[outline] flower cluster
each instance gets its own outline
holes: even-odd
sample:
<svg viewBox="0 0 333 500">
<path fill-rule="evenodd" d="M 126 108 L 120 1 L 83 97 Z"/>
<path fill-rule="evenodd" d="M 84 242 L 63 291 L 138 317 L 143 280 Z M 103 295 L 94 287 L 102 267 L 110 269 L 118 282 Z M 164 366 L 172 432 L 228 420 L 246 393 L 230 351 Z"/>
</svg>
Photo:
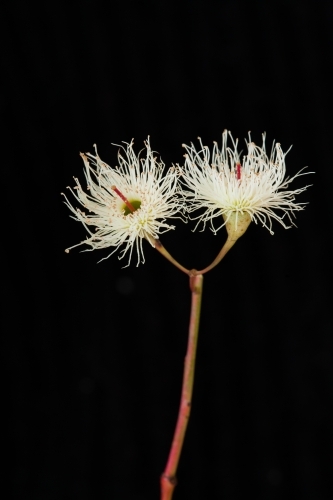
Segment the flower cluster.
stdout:
<svg viewBox="0 0 333 500">
<path fill-rule="evenodd" d="M 183 145 L 186 150 L 184 166 L 171 167 L 164 175 L 164 163 L 157 160 L 150 146 L 149 137 L 145 144 L 145 154 L 136 156 L 133 150 L 133 141 L 120 147 L 118 154 L 118 166 L 112 168 L 101 160 L 97 154 L 82 154 L 85 170 L 87 189 L 83 189 L 77 178 L 75 188 L 69 190 L 83 209 L 74 208 L 66 196 L 65 202 L 74 215 L 74 219 L 83 223 L 89 235 L 86 240 L 65 250 L 87 243 L 91 250 L 112 247 L 112 252 L 105 259 L 122 247 L 119 259 L 128 254 L 130 263 L 134 246 L 137 250 L 138 262 L 144 261 L 142 242 L 145 238 L 155 247 L 160 234 L 175 228 L 166 221 L 171 218 L 184 218 L 184 212 L 202 211 L 194 218 L 203 223 L 203 229 L 209 221 L 214 232 L 226 225 L 229 232 L 230 225 L 252 220 L 261 222 L 272 234 L 272 219 L 278 220 L 286 229 L 285 215 L 293 225 L 291 215 L 304 208 L 305 203 L 295 203 L 295 196 L 305 190 L 308 186 L 292 191 L 288 189 L 290 182 L 304 174 L 303 169 L 291 178 L 286 178 L 285 155 L 280 145 L 274 143 L 270 157 L 266 153 L 264 134 L 262 147 L 256 146 L 251 140 L 250 133 L 246 153 L 242 158 L 238 150 L 238 140 L 234 141 L 229 131 L 223 131 L 221 149 L 215 142 L 211 154 L 208 147 L 201 143 L 198 152 L 194 145 Z M 212 221 L 218 216 L 221 222 L 216 229 Z M 227 146 L 230 137 L 231 147 Z"/>
</svg>

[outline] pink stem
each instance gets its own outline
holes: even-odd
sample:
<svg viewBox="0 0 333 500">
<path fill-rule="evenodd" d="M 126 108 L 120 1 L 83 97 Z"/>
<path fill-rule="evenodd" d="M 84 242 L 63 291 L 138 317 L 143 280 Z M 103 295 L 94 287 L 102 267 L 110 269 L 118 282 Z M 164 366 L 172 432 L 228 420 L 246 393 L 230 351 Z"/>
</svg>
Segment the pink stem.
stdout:
<svg viewBox="0 0 333 500">
<path fill-rule="evenodd" d="M 203 276 L 200 274 L 190 276 L 190 286 L 192 293 L 192 298 L 187 351 L 185 361 L 181 399 L 177 422 L 171 447 L 166 467 L 161 477 L 161 500 L 171 500 L 177 482 L 176 473 L 184 440 L 191 409 L 195 364 L 201 306 Z"/>
</svg>

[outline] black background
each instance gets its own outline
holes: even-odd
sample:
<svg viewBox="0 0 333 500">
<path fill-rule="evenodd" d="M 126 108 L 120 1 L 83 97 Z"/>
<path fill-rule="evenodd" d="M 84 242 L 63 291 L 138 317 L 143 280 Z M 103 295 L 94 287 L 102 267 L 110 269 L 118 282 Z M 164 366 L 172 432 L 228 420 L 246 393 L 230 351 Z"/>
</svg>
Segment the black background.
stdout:
<svg viewBox="0 0 333 500">
<path fill-rule="evenodd" d="M 148 135 L 167 166 L 184 160 L 182 145 L 201 136 L 207 145 L 220 140 L 225 127 L 242 140 L 251 129 L 254 142 L 261 143 L 261 133 L 266 130 L 269 146 L 275 138 L 285 149 L 294 144 L 286 159 L 289 176 L 306 166 L 317 174 L 295 181 L 295 189 L 308 182 L 315 184 L 297 199 L 309 203 L 306 210 L 297 214 L 297 227 L 287 231 L 274 223 L 275 236 L 254 223 L 222 263 L 205 278 L 202 317 L 192 413 L 178 474 L 175 499 L 332 499 L 333 433 L 332 417 L 333 359 L 331 292 L 332 110 L 332 38 L 333 2 L 219 0 L 107 2 L 85 0 L 80 2 L 11 2 L 10 8 L 2 8 L 2 85 L 1 100 L 2 138 L 3 328 L 4 402 L 2 413 L 9 418 L 2 432 L 11 439 L 8 454 L 10 498 L 39 500 L 78 499 L 152 500 L 159 497 L 159 477 L 165 465 L 178 409 L 190 303 L 188 280 L 146 243 L 144 265 L 127 267 L 116 256 L 97 264 L 107 251 L 64 253 L 64 249 L 84 239 L 84 227 L 70 219 L 60 193 L 83 173 L 79 151 L 90 151 L 96 142 L 102 159 L 115 166 L 117 149 L 110 144 L 134 139 L 137 152 Z M 193 224 L 177 223 L 177 230 L 164 235 L 163 244 L 187 267 L 204 267 L 215 257 L 225 238 L 225 232 L 192 233 Z"/>
</svg>

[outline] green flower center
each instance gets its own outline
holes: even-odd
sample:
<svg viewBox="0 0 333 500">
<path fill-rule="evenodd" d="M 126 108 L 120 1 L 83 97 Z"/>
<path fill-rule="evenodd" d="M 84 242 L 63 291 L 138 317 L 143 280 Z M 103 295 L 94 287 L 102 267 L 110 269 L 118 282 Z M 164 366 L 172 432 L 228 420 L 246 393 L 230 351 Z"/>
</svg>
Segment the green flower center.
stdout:
<svg viewBox="0 0 333 500">
<path fill-rule="evenodd" d="M 128 199 L 129 202 L 134 209 L 134 211 L 138 210 L 139 209 L 141 205 L 141 201 L 140 200 L 132 199 Z M 124 211 L 124 215 L 126 216 L 134 212 L 124 203 L 122 210 Z"/>
</svg>

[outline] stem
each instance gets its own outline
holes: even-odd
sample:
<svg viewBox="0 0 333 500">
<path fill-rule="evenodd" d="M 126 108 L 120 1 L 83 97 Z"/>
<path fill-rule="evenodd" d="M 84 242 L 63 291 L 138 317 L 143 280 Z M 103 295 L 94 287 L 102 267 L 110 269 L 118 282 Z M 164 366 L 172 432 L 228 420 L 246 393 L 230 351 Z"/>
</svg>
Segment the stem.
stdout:
<svg viewBox="0 0 333 500">
<path fill-rule="evenodd" d="M 166 467 L 161 477 L 161 500 L 171 500 L 177 482 L 176 473 L 181 452 L 185 435 L 190 414 L 193 388 L 197 342 L 198 336 L 202 294 L 203 278 L 202 274 L 190 275 L 190 287 L 192 294 L 191 309 L 189 327 L 189 333 L 187 349 L 185 360 L 181 398 L 177 422 L 171 447 Z"/>
<path fill-rule="evenodd" d="M 225 225 L 227 230 L 228 236 L 227 240 L 223 247 L 217 256 L 211 264 L 202 270 L 196 272 L 203 274 L 209 271 L 217 265 L 240 237 L 242 236 L 247 229 L 251 221 L 251 215 L 247 212 L 234 212 L 228 216 L 222 215 L 225 221 Z M 238 162 L 237 167 L 237 179 L 240 180 L 241 178 L 241 166 Z"/>
<path fill-rule="evenodd" d="M 237 240 L 229 238 L 228 236 L 228 238 L 224 245 L 217 256 L 212 263 L 202 270 L 198 271 L 197 270 L 198 274 L 204 274 L 206 273 L 215 267 L 223 258 L 229 250 L 230 250 Z"/>
<path fill-rule="evenodd" d="M 192 272 L 183 266 L 175 260 L 158 239 L 154 239 L 153 242 L 154 247 L 168 260 L 183 272 L 190 276 L 192 275 Z"/>
</svg>

